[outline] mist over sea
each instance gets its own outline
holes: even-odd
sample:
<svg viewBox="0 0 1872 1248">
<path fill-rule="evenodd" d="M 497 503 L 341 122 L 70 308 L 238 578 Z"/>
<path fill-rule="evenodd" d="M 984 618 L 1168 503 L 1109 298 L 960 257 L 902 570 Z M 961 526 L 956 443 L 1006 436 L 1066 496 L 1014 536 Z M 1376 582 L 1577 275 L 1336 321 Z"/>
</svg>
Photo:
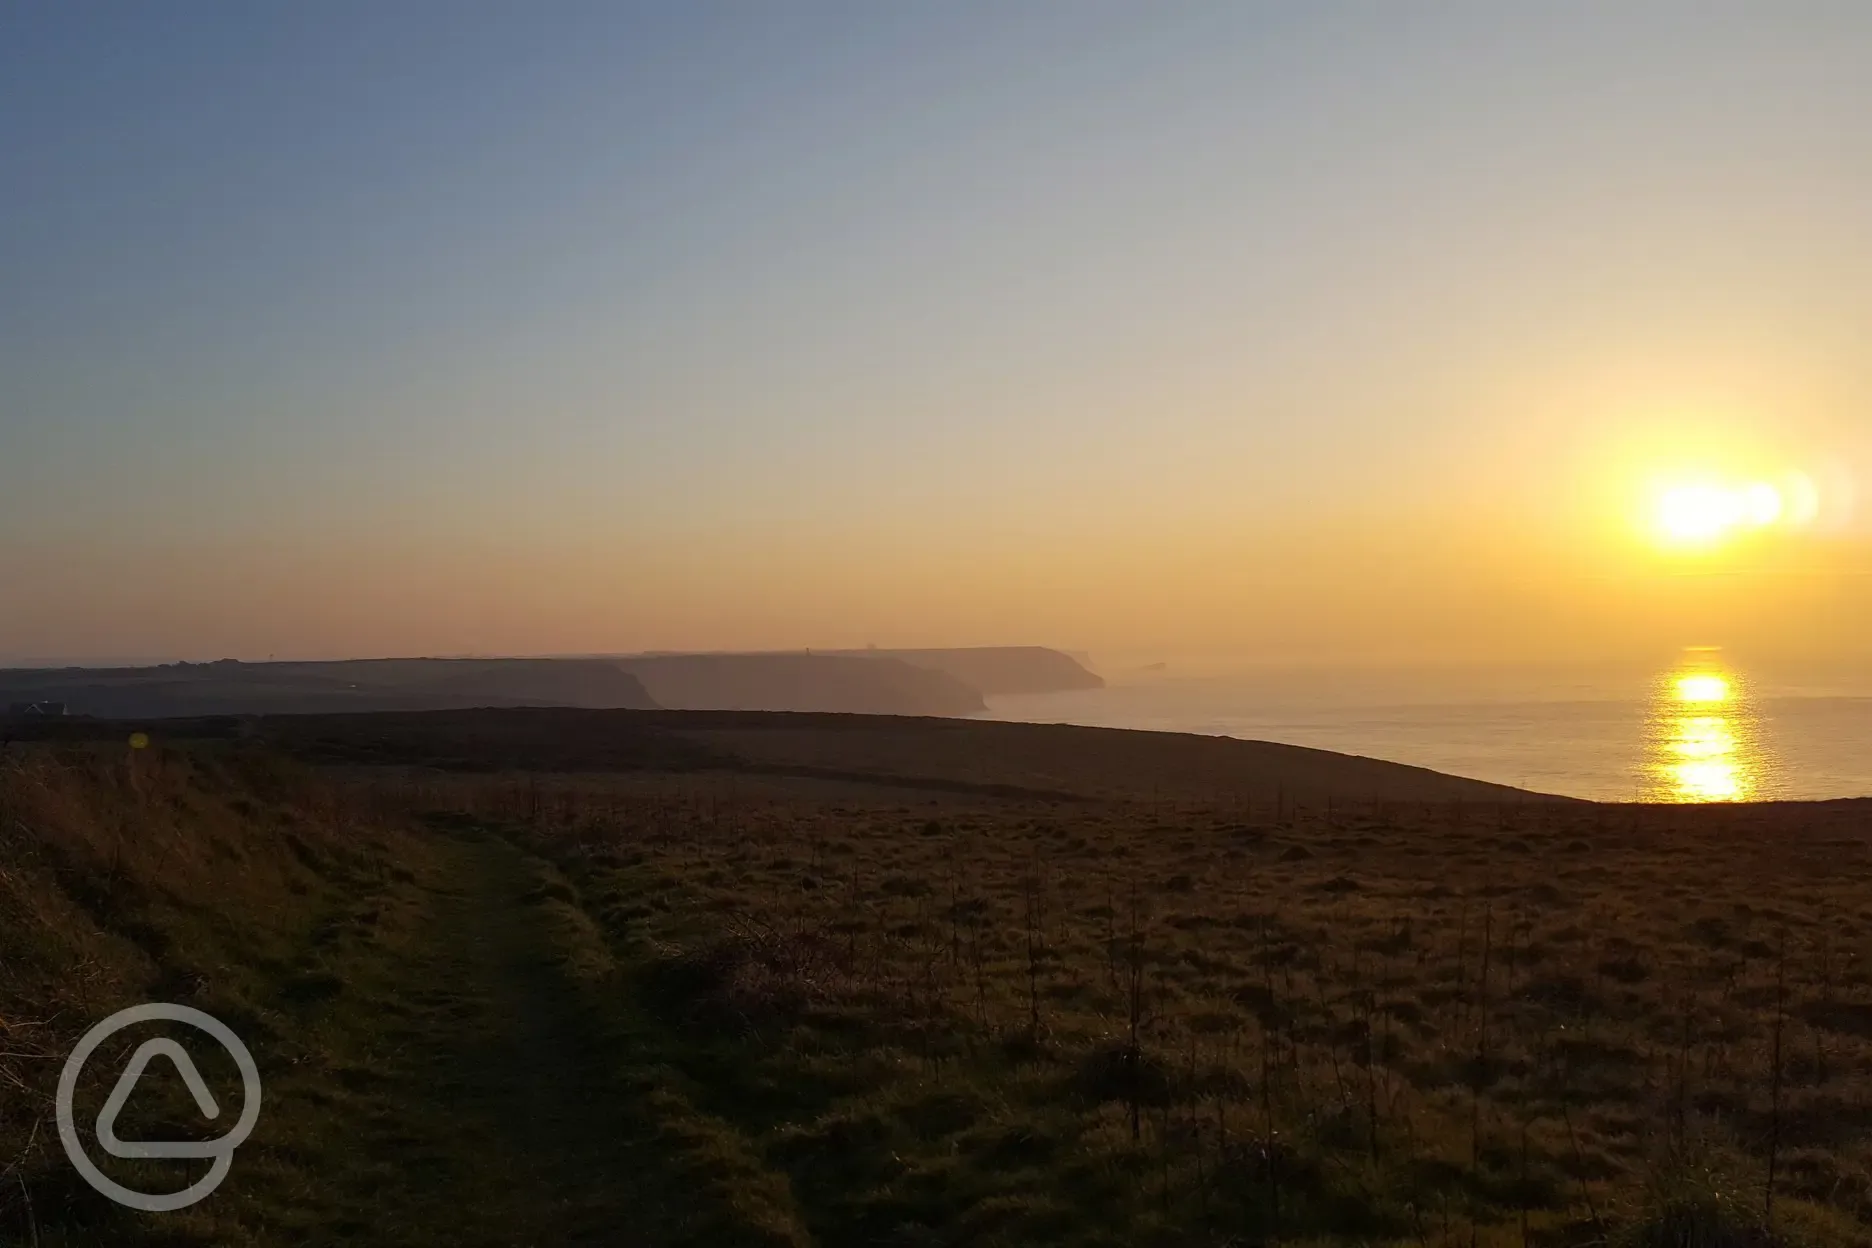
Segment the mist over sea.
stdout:
<svg viewBox="0 0 1872 1248">
<path fill-rule="evenodd" d="M 991 698 L 987 718 L 1216 735 L 1274 741 L 1396 761 L 1543 792 L 1598 800 L 1675 802 L 1811 800 L 1872 796 L 1872 690 L 1857 682 L 1825 683 L 1752 673 L 1715 651 L 1688 651 L 1675 663 L 1646 669 L 1453 671 L 1448 669 L 1271 670 L 1245 675 L 1190 677 L 1150 674 L 1119 676 L 1104 690 Z"/>
</svg>

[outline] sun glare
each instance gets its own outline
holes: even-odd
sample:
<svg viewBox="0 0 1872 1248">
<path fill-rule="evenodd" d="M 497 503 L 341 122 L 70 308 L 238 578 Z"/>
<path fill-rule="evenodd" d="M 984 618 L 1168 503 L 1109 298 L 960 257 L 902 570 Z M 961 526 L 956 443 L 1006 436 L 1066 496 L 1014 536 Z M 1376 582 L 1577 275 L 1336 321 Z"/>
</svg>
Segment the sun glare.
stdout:
<svg viewBox="0 0 1872 1248">
<path fill-rule="evenodd" d="M 1661 531 L 1668 538 L 1679 543 L 1705 543 L 1719 539 L 1741 521 L 1743 513 L 1740 499 L 1736 494 L 1715 485 L 1700 484 L 1676 487 L 1665 491 L 1659 500 L 1658 518 Z"/>
<path fill-rule="evenodd" d="M 1656 539 L 1664 546 L 1683 549 L 1714 549 L 1745 533 L 1804 523 L 1811 513 L 1800 487 L 1806 479 L 1796 477 L 1786 486 L 1763 480 L 1736 482 L 1703 480 L 1673 484 L 1656 489 L 1650 523 Z"/>
<path fill-rule="evenodd" d="M 1758 795 L 1765 780 L 1765 760 L 1761 755 L 1759 714 L 1752 705 L 1746 681 L 1738 674 L 1723 668 L 1713 653 L 1699 648 L 1692 659 L 1660 681 L 1651 713 L 1653 799 L 1698 803 L 1748 800 Z"/>
<path fill-rule="evenodd" d="M 1679 702 L 1695 704 L 1713 704 L 1728 701 L 1730 694 L 1730 684 L 1723 676 L 1708 674 L 1694 674 L 1680 677 L 1675 685 Z"/>
</svg>

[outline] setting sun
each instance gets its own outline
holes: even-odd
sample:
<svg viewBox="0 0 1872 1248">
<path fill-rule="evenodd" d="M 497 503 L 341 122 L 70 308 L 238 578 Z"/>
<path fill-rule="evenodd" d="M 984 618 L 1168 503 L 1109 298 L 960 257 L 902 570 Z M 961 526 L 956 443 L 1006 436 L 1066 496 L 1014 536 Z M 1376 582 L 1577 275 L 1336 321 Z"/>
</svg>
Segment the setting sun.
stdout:
<svg viewBox="0 0 1872 1248">
<path fill-rule="evenodd" d="M 1651 526 L 1662 545 L 1681 548 L 1713 548 L 1745 532 L 1765 530 L 1801 516 L 1804 508 L 1789 503 L 1787 491 L 1773 482 L 1757 480 L 1738 484 L 1707 480 L 1666 486 L 1655 493 Z"/>
<path fill-rule="evenodd" d="M 1658 503 L 1658 522 L 1660 530 L 1666 538 L 1679 543 L 1706 543 L 1718 540 L 1742 521 L 1745 513 L 1740 495 L 1716 485 L 1700 484 L 1675 487 L 1664 492 Z"/>
</svg>

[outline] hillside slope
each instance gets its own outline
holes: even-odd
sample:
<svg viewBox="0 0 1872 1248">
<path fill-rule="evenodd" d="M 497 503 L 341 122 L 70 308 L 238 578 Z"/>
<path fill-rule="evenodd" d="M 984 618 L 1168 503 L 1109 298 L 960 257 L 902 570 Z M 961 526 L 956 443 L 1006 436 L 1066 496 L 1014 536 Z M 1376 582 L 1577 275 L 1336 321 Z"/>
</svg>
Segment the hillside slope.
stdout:
<svg viewBox="0 0 1872 1248">
<path fill-rule="evenodd" d="M 802 1246 L 783 1188 L 670 1089 L 651 1089 L 630 1012 L 615 1008 L 616 963 L 553 869 L 500 838 L 378 814 L 336 785 L 250 743 L 195 741 L 128 755 L 120 748 L 11 746 L 0 757 L 0 1245 L 58 1248 L 159 1244 L 176 1248 L 355 1242 L 423 1248 L 622 1242 L 668 1245 Z M 90 1190 L 63 1156 L 52 1116 L 62 1059 L 91 1025 L 130 1005 L 168 1001 L 203 1010 L 230 1028 L 253 1054 L 263 1087 L 260 1117 L 220 1189 L 178 1213 L 135 1214 Z M 200 1175 L 200 1162 L 113 1160 L 99 1148 L 92 1126 L 136 1043 L 158 1034 L 183 1043 L 216 1096 L 240 1099 L 238 1074 L 218 1047 L 186 1029 L 143 1024 L 106 1042 L 83 1067 L 74 1115 L 91 1157 L 112 1178 L 144 1193 L 175 1192 Z M 139 1082 L 122 1119 L 127 1139 L 215 1138 L 191 1099 L 156 1066 Z"/>
<path fill-rule="evenodd" d="M 1093 796 L 967 780 L 1033 770 L 1083 789 L 1141 761 L 1139 734 L 861 717 L 517 710 L 159 723 L 149 749 L 125 750 L 126 725 L 76 720 L 0 748 L 0 1243 L 47 1248 L 369 1242 L 421 1248 L 628 1243 L 653 1248 L 970 1244 L 1653 1245 L 1872 1246 L 1872 1159 L 1864 1130 L 1872 1070 L 1864 923 L 1872 890 L 1865 803 L 1681 809 L 1529 801 L 1281 800 L 1214 787 L 1209 765 L 1286 753 L 1160 736 L 1189 786 Z M 173 1216 L 132 1214 L 77 1180 L 47 1123 L 61 1057 L 88 1026 L 123 1006 L 154 999 L 205 1008 L 251 1047 L 266 1090 L 258 1127 L 215 1196 Z M 212 1135 L 178 1080 L 143 1081 L 124 1119 L 132 1140 Z M 82 1137 L 143 1032 L 102 1048 L 78 1089 Z M 177 1191 L 191 1163 L 102 1159 L 106 1171 L 146 1192 Z M 220 1096 L 232 1063 L 180 1036 Z M 1009 770 L 981 772 L 958 741 L 1007 757 Z M 923 776 L 890 774 L 920 738 Z"/>
<path fill-rule="evenodd" d="M 1152 732 L 954 719 L 764 712 L 623 712 L 542 708 L 380 715 L 289 716 L 267 719 L 261 735 L 297 753 L 322 760 L 424 763 L 462 770 L 637 771 L 650 769 L 816 775 L 957 790 L 1022 792 L 1091 800 L 1110 798 L 1238 801 L 1322 807 L 1334 801 L 1438 801 L 1511 802 L 1562 800 L 1410 766 L 1281 744 Z"/>
<path fill-rule="evenodd" d="M 239 663 L 175 664 L 149 668 L 28 670 L 0 671 L 0 711 L 17 702 L 62 701 L 75 714 L 103 717 L 164 717 L 199 715 L 312 713 L 324 711 L 376 711 L 538 705 L 644 709 L 658 706 L 636 679 L 610 662 L 581 660 L 507 659 L 401 659 L 295 663 Z"/>
<path fill-rule="evenodd" d="M 924 777 L 977 785 L 1069 793 L 1086 798 L 1122 797 L 1327 804 L 1334 801 L 1556 801 L 1560 799 L 1393 762 L 1276 743 L 1173 733 L 992 721 L 804 716 L 695 719 L 664 714 L 646 717 L 685 738 L 753 763 L 782 768 L 835 766 L 845 773 Z"/>
</svg>

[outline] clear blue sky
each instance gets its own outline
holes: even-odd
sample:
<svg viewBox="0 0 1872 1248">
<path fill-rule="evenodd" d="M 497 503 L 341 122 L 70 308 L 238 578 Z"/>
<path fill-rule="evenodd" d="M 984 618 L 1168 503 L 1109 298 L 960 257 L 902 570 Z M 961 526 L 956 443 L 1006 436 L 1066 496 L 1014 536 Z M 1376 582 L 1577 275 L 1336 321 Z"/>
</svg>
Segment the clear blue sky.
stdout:
<svg viewBox="0 0 1872 1248">
<path fill-rule="evenodd" d="M 1862 4 L 618 3 L 0 4 L 0 655 L 366 653 L 1033 640 L 1080 646 L 1437 651 L 1453 593 L 1501 652 L 1589 634 L 1615 649 L 1626 598 L 1577 586 L 1607 559 L 1594 544 L 1622 473 L 1715 455 L 1811 468 L 1843 504 L 1872 447 L 1872 8 Z M 1784 637 L 1819 601 L 1803 590 L 1787 618 L 1734 625 Z"/>
</svg>

